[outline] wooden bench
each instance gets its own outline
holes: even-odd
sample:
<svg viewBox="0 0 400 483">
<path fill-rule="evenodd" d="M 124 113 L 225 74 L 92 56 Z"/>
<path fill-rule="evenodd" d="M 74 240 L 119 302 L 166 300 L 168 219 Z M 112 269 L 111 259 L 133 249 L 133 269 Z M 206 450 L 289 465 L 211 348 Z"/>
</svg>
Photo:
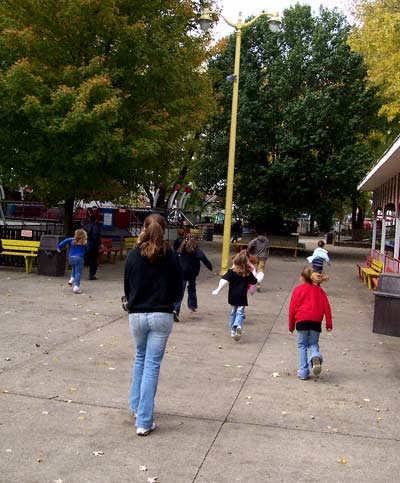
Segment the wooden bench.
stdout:
<svg viewBox="0 0 400 483">
<path fill-rule="evenodd" d="M 129 236 L 131 237 L 125 237 L 123 238 L 123 242 L 121 250 L 121 255 L 122 255 L 123 250 L 126 250 L 126 254 L 128 255 L 129 251 L 133 249 L 137 244 L 138 237 L 134 236 Z"/>
<path fill-rule="evenodd" d="M 299 243 L 296 237 L 279 237 L 271 236 L 269 239 L 270 242 L 267 254 L 269 254 L 270 250 L 273 249 L 294 250 L 294 256 L 297 257 L 297 252 L 305 250 L 305 243 Z M 233 244 L 235 252 L 239 252 L 244 249 L 247 249 L 249 242 L 243 241 L 239 242 L 236 242 Z"/>
<path fill-rule="evenodd" d="M 372 279 L 374 278 L 378 278 L 383 269 L 383 262 L 380 261 L 375 259 L 372 259 L 370 267 L 362 268 L 361 269 L 362 276 L 363 282 L 367 284 L 369 289 L 373 289 L 373 284 Z"/>
<path fill-rule="evenodd" d="M 363 280 L 362 273 L 362 269 L 365 268 L 370 268 L 373 257 L 371 255 L 367 255 L 366 260 L 364 264 L 358 263 L 357 266 L 360 280 L 362 281 Z"/>
<path fill-rule="evenodd" d="M 7 255 L 8 256 L 13 256 L 24 257 L 25 261 L 25 273 L 31 273 L 33 266 L 33 262 L 37 259 L 40 243 L 39 241 L 23 240 L 18 240 L 2 239 L 3 252 L 1 252 L 1 256 Z"/>
<path fill-rule="evenodd" d="M 269 249 L 289 250 L 293 251 L 294 258 L 295 256 L 296 258 L 299 251 L 303 251 L 305 247 L 304 244 L 300 244 L 298 241 L 298 237 L 294 236 L 272 236 L 268 238 L 270 242 Z"/>
<path fill-rule="evenodd" d="M 99 264 L 102 263 L 104 254 L 107 255 L 107 261 L 114 263 L 116 262 L 116 258 L 118 253 L 120 252 L 120 248 L 118 247 L 113 247 L 113 242 L 111 238 L 102 238 L 101 241 L 101 246 L 99 250 Z"/>
<path fill-rule="evenodd" d="M 236 242 L 233 244 L 235 252 L 238 253 L 243 250 L 247 249 L 248 243 L 249 242 Z"/>
</svg>

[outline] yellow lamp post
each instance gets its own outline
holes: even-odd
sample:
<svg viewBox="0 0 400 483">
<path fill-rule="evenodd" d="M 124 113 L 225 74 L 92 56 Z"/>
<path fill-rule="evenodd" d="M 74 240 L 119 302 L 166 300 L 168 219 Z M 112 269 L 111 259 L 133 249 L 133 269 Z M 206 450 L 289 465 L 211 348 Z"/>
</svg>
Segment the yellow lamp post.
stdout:
<svg viewBox="0 0 400 483">
<path fill-rule="evenodd" d="M 231 116 L 227 178 L 224 224 L 222 256 L 221 265 L 221 274 L 224 274 L 228 269 L 229 265 L 230 243 L 231 234 L 232 214 L 234 174 L 236 139 L 237 121 L 239 82 L 240 60 L 241 38 L 242 30 L 247 27 L 255 23 L 260 17 L 265 15 L 269 17 L 269 26 L 271 31 L 276 32 L 279 30 L 281 22 L 277 13 L 272 13 L 262 12 L 254 18 L 247 22 L 242 22 L 242 14 L 239 13 L 238 23 L 234 23 L 228 20 L 218 12 L 214 11 L 206 10 L 200 18 L 199 23 L 202 30 L 207 31 L 210 27 L 215 17 L 221 16 L 226 23 L 235 29 L 236 37 L 235 55 L 233 79 L 233 88 Z"/>
</svg>

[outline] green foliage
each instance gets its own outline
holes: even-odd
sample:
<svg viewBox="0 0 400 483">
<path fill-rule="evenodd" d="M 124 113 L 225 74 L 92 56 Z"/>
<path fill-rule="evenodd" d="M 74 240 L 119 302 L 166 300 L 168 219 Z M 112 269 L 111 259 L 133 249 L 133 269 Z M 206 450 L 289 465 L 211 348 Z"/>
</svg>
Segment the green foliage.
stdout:
<svg viewBox="0 0 400 483">
<path fill-rule="evenodd" d="M 52 202 L 74 198 L 89 199 L 112 199 L 129 191 L 136 191 L 141 184 L 154 184 L 179 172 L 182 162 L 188 158 L 190 133 L 197 131 L 212 108 L 211 90 L 207 74 L 200 68 L 206 57 L 204 42 L 196 33 L 196 15 L 209 1 L 137 0 L 10 0 L 0 4 L 0 175 L 2 182 L 11 186 L 29 185 L 45 200 Z"/>
<path fill-rule="evenodd" d="M 368 73 L 371 81 L 379 86 L 385 101 L 382 107 L 382 112 L 391 120 L 396 122 L 398 130 L 400 103 L 400 55 L 399 51 L 400 35 L 400 10 L 398 0 L 356 0 L 354 15 L 358 22 L 349 39 L 350 46 L 363 55 L 368 67 Z"/>
<path fill-rule="evenodd" d="M 316 217 L 321 225 L 329 225 L 334 211 L 334 205 L 357 191 L 357 185 L 372 163 L 372 155 L 366 143 L 367 135 L 379 126 L 378 112 L 380 105 L 375 88 L 367 84 L 367 72 L 360 55 L 350 50 L 347 43 L 349 27 L 344 17 L 336 11 L 321 9 L 318 16 L 312 16 L 310 7 L 297 5 L 284 12 L 282 30 L 278 35 L 269 32 L 266 18 L 261 18 L 250 28 L 244 30 L 242 43 L 235 176 L 235 203 L 257 222 L 279 213 L 283 217 L 291 217 L 306 211 Z M 207 153 L 203 156 L 198 178 L 203 185 L 223 190 L 227 164 L 228 137 L 231 97 L 231 85 L 225 82 L 225 77 L 233 71 L 234 36 L 230 37 L 226 50 L 215 56 L 210 65 L 215 87 L 219 97 L 220 111 L 207 126 Z"/>
</svg>

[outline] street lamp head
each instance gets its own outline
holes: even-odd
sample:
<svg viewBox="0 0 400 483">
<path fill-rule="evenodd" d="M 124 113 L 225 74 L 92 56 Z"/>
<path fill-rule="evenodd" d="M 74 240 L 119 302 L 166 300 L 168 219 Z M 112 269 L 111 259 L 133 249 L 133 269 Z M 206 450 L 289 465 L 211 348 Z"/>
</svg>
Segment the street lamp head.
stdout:
<svg viewBox="0 0 400 483">
<path fill-rule="evenodd" d="M 203 32 L 207 32 L 210 28 L 212 23 L 213 23 L 213 20 L 211 12 L 207 10 L 205 10 L 199 19 L 198 22 Z"/>
<path fill-rule="evenodd" d="M 281 21 L 278 15 L 276 14 L 275 14 L 269 18 L 268 22 L 270 31 L 275 33 L 279 32 L 279 31 L 281 27 Z"/>
</svg>

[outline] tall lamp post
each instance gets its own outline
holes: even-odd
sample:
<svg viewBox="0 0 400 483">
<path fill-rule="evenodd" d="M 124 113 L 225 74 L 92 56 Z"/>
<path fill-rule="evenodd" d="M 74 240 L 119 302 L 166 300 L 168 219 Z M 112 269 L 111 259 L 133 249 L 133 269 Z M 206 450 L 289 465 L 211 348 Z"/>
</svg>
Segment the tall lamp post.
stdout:
<svg viewBox="0 0 400 483">
<path fill-rule="evenodd" d="M 271 31 L 275 32 L 279 31 L 281 22 L 277 13 L 272 13 L 263 12 L 248 22 L 242 22 L 242 15 L 240 12 L 237 23 L 230 22 L 218 12 L 209 10 L 205 10 L 199 20 L 200 27 L 203 31 L 207 31 L 210 27 L 214 20 L 215 16 L 221 16 L 226 23 L 235 29 L 236 37 L 235 56 L 233 80 L 233 88 L 230 132 L 228 162 L 225 209 L 222 256 L 221 265 L 221 274 L 225 273 L 228 269 L 229 265 L 230 245 L 232 217 L 233 189 L 236 140 L 237 121 L 239 82 L 240 60 L 241 38 L 242 30 L 247 27 L 255 23 L 260 17 L 265 15 L 269 17 L 269 26 Z"/>
</svg>

